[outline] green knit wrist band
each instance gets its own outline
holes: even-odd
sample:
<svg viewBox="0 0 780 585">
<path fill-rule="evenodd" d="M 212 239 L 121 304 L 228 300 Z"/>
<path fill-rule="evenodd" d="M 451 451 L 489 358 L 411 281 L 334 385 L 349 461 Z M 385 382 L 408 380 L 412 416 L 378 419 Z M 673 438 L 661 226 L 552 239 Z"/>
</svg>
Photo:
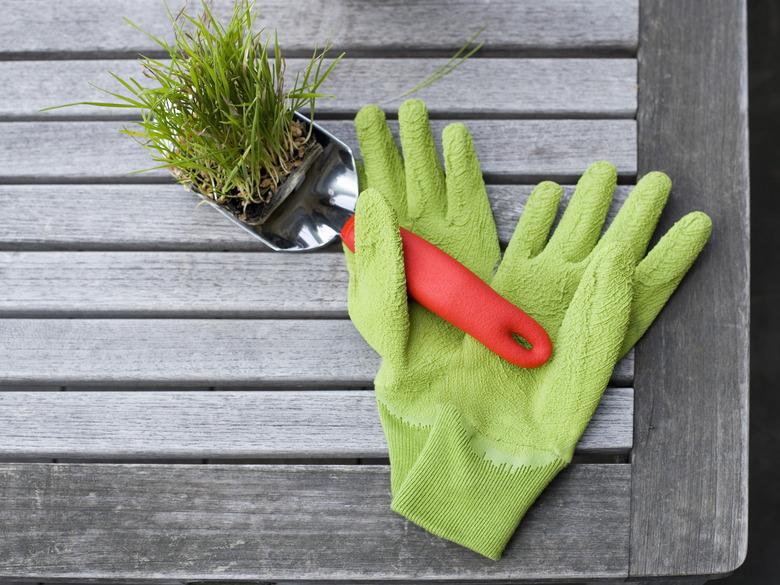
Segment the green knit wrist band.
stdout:
<svg viewBox="0 0 780 585">
<path fill-rule="evenodd" d="M 378 399 L 377 403 L 380 419 L 387 442 L 390 462 L 391 478 L 391 493 L 395 494 L 400 487 L 406 475 L 417 459 L 418 454 L 422 451 L 430 431 L 430 427 L 412 424 L 393 414 L 382 401 Z"/>
<path fill-rule="evenodd" d="M 414 467 L 408 471 L 403 485 L 394 491 L 392 509 L 429 532 L 457 543 L 494 560 L 498 559 L 525 513 L 549 483 L 569 463 L 558 457 L 552 457 L 545 464 L 515 466 L 508 463 L 497 463 L 476 451 L 474 437 L 455 408 L 446 405 L 442 410 Z"/>
</svg>

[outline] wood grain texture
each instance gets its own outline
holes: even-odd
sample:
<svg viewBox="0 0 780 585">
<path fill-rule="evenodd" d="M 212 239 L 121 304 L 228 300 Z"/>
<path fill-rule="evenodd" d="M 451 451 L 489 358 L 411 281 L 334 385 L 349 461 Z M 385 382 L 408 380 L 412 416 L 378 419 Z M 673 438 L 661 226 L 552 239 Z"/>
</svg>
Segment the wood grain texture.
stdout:
<svg viewBox="0 0 780 585">
<path fill-rule="evenodd" d="M 386 444 L 376 412 L 374 391 L 334 390 L 329 391 L 127 392 L 118 391 L 66 392 L 0 392 L 0 457 L 10 459 L 50 457 L 65 458 L 211 458 L 379 458 L 387 456 Z M 600 405 L 578 445 L 577 453 L 625 453 L 631 448 L 633 419 L 633 390 L 629 388 L 610 388 L 605 392 Z"/>
<path fill-rule="evenodd" d="M 481 117 L 499 116 L 634 117 L 636 110 L 636 59 L 484 59 L 470 59 L 435 84 L 416 93 L 415 97 L 425 100 L 431 115 L 477 115 Z M 0 107 L 0 119 L 62 116 L 127 118 L 139 114 L 135 111 L 81 106 L 41 113 L 40 108 L 77 101 L 114 101 L 90 85 L 124 91 L 106 72 L 114 72 L 124 77 L 134 76 L 143 84 L 145 79 L 137 62 L 132 60 L 77 60 L 73 61 L 0 61 L 0 87 L 6 88 Z M 317 113 L 353 116 L 364 104 L 381 102 L 388 112 L 396 112 L 401 100 L 386 101 L 405 92 L 446 63 L 446 59 L 346 59 L 342 60 L 321 88 L 322 92 L 335 95 L 336 99 L 320 99 L 317 104 Z M 306 63 L 292 58 L 287 64 L 288 77 L 292 78 Z"/>
<path fill-rule="evenodd" d="M 0 278 L 3 283 L 3 293 L 0 297 L 0 317 L 39 316 L 88 317 L 92 316 L 173 317 L 347 317 L 347 291 L 348 279 L 343 254 L 334 252 L 298 255 L 264 253 L 182 252 L 0 252 Z"/>
<path fill-rule="evenodd" d="M 0 249 L 157 250 L 220 250 L 241 251 L 266 249 L 261 243 L 240 230 L 209 206 L 197 204 L 201 200 L 177 185 L 104 185 L 78 184 L 74 185 L 0 185 L 0 208 L 3 220 L 0 224 Z M 533 186 L 529 185 L 488 185 L 487 189 L 501 241 L 508 243 Z M 627 196 L 631 186 L 617 186 L 614 202 L 607 220 L 612 218 Z M 564 204 L 573 191 L 573 186 L 565 186 Z"/>
<path fill-rule="evenodd" d="M 384 466 L 94 465 L 88 464 L 0 464 L 0 519 L 5 531 L 0 543 L 0 578 L 87 579 L 259 580 L 482 579 L 548 579 L 625 577 L 627 566 L 630 465 L 573 465 L 556 478 L 529 512 L 500 562 L 494 562 L 427 533 L 390 511 L 389 475 Z"/>
<path fill-rule="evenodd" d="M 369 386 L 379 365 L 379 358 L 362 339 L 349 321 L 336 319 L 321 320 L 143 319 L 8 319 L 0 322 L 0 384 L 76 385 L 83 384 L 214 386 Z M 633 377 L 633 352 L 617 364 L 612 385 L 628 386 Z"/>
<path fill-rule="evenodd" d="M 749 315 L 749 205 L 747 119 L 746 10 L 745 1 L 719 0 L 709 3 L 705 12 L 696 1 L 642 0 L 640 57 L 639 157 L 641 171 L 662 168 L 673 177 L 676 192 L 686 195 L 672 199 L 664 224 L 688 210 L 698 208 L 711 215 L 714 225 L 713 237 L 692 272 L 637 349 L 636 442 L 633 454 L 631 574 L 635 576 L 700 574 L 716 575 L 730 572 L 742 563 L 747 549 L 747 466 Z"/>
<path fill-rule="evenodd" d="M 285 0 L 268 0 L 259 5 L 259 25 L 278 29 L 281 45 L 289 52 L 309 53 L 316 42 L 319 47 L 330 41 L 339 50 L 349 50 L 351 54 L 369 51 L 407 54 L 416 50 L 457 51 L 468 37 L 484 26 L 482 38 L 488 50 L 602 50 L 635 51 L 637 41 L 637 0 L 592 0 L 586 3 L 575 0 L 536 0 L 520 3 L 509 0 L 492 1 L 438 0 L 421 3 L 410 0 L 395 0 L 370 4 L 370 9 L 360 0 L 299 0 L 294 11 Z M 76 2 L 50 3 L 45 0 L 5 0 L 4 9 L 8 16 L 0 24 L 0 55 L 6 57 L 78 55 L 99 53 L 128 55 L 159 50 L 151 41 L 125 24 L 121 17 L 127 16 L 150 33 L 168 38 L 170 28 L 163 3 L 153 0 L 80 0 Z M 219 0 L 213 3 L 216 15 L 226 17 L 232 4 L 229 0 Z M 169 2 L 174 13 L 186 3 L 181 0 Z"/>
<path fill-rule="evenodd" d="M 484 173 L 504 180 L 536 178 L 578 178 L 590 162 L 601 159 L 611 160 L 625 178 L 636 173 L 636 125 L 635 120 L 465 120 L 474 140 Z M 5 163 L 0 169 L 0 182 L 46 182 L 54 180 L 87 181 L 146 181 L 167 182 L 172 180 L 166 170 L 160 169 L 139 175 L 127 173 L 156 166 L 150 154 L 129 137 L 120 134 L 118 130 L 132 123 L 96 121 L 88 122 L 4 122 L 0 139 L 0 159 Z M 332 120 L 322 124 L 349 145 L 355 153 L 359 152 L 352 121 Z M 446 120 L 434 120 L 431 125 L 438 141 Z M 397 122 L 390 122 L 392 128 L 397 135 Z"/>
</svg>

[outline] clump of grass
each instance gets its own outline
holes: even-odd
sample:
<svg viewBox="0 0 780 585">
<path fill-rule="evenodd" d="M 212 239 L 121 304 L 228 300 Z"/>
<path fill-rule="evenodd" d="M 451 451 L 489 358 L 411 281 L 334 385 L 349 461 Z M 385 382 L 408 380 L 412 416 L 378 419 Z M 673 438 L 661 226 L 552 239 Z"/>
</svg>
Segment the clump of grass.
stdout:
<svg viewBox="0 0 780 585">
<path fill-rule="evenodd" d="M 188 184 L 219 203 L 245 212 L 250 205 L 267 203 L 288 174 L 301 162 L 312 133 L 294 118 L 293 112 L 307 106 L 310 118 L 314 118 L 316 99 L 327 96 L 318 90 L 344 54 L 325 64 L 328 47 L 314 52 L 305 69 L 297 73 L 290 87 L 285 84 L 285 60 L 282 56 L 278 36 L 264 40 L 264 30 L 254 31 L 253 0 L 240 0 L 235 3 L 230 20 L 224 25 L 215 17 L 206 2 L 202 0 L 202 16 L 193 16 L 185 11 L 175 15 L 167 8 L 174 35 L 171 43 L 143 31 L 134 22 L 126 21 L 164 49 L 169 60 L 141 57 L 143 73 L 153 84 L 109 73 L 123 88 L 116 91 L 98 88 L 116 101 L 80 102 L 55 107 L 78 105 L 139 109 L 142 117 L 135 127 L 122 130 L 151 151 L 155 161 L 162 163 L 152 168 L 168 167 L 180 182 Z"/>
<path fill-rule="evenodd" d="M 295 119 L 294 112 L 306 108 L 310 119 L 314 120 L 316 99 L 334 96 L 320 92 L 320 87 L 343 57 L 344 53 L 325 63 L 330 47 L 314 48 L 311 58 L 290 84 L 285 81 L 286 64 L 276 32 L 272 35 L 261 29 L 255 32 L 254 0 L 235 0 L 230 20 L 224 24 L 214 16 L 207 0 L 201 0 L 202 14 L 195 16 L 185 10 L 175 14 L 166 6 L 173 34 L 170 42 L 150 34 L 128 19 L 127 23 L 154 41 L 168 56 L 164 59 L 141 56 L 140 61 L 144 80 L 108 73 L 120 86 L 115 91 L 94 86 L 114 101 L 83 101 L 50 107 L 42 111 L 78 105 L 140 110 L 141 120 L 122 131 L 151 151 L 153 160 L 159 164 L 135 173 L 167 167 L 176 179 L 229 209 L 245 222 L 262 223 L 266 213 L 274 208 L 274 196 L 285 179 L 303 160 L 309 146 L 313 145 L 312 130 Z M 482 43 L 476 44 L 481 28 L 447 62 L 409 90 L 389 100 L 395 101 L 428 87 L 450 73 L 482 48 Z"/>
</svg>

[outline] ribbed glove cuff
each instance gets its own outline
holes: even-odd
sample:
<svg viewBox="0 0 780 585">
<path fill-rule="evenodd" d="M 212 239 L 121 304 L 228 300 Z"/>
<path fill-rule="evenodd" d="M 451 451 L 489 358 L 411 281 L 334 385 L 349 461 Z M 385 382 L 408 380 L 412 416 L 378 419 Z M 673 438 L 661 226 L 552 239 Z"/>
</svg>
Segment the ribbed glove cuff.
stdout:
<svg viewBox="0 0 780 585">
<path fill-rule="evenodd" d="M 427 440 L 431 428 L 410 423 L 393 414 L 381 400 L 377 400 L 379 415 L 388 445 L 390 463 L 391 485 L 391 493 L 396 494 L 407 474 L 414 464 L 422 450 Z"/>
<path fill-rule="evenodd" d="M 547 464 L 514 466 L 507 464 L 497 464 L 475 451 L 472 445 L 472 438 L 455 408 L 444 407 L 430 433 L 428 441 L 400 487 L 394 494 L 392 509 L 428 531 L 466 547 L 494 560 L 499 558 L 525 513 L 549 483 L 568 463 L 557 457 Z"/>
</svg>

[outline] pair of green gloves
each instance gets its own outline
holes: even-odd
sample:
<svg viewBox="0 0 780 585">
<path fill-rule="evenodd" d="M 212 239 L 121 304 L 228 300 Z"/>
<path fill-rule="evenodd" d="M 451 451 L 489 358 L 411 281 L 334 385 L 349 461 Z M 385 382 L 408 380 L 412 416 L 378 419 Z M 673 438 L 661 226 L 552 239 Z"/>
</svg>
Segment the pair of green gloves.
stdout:
<svg viewBox="0 0 780 585">
<path fill-rule="evenodd" d="M 401 105 L 399 113 L 402 159 L 381 110 L 373 106 L 362 108 L 355 121 L 364 167 L 355 217 L 355 254 L 345 249 L 349 275 L 348 311 L 358 331 L 383 359 L 375 383 L 378 407 L 389 449 L 394 510 L 427 530 L 497 560 L 525 513 L 555 475 L 566 466 L 607 385 L 615 364 L 646 331 L 701 251 L 711 232 L 711 220 L 701 212 L 690 213 L 677 222 L 649 253 L 645 251 L 672 187 L 665 174 L 653 171 L 641 179 L 604 235 L 600 235 L 616 184 L 616 169 L 606 161 L 592 164 L 583 175 L 554 233 L 549 237 L 563 192 L 555 182 L 541 182 L 533 191 L 506 251 L 501 254 L 496 227 L 471 137 L 463 124 L 450 124 L 443 132 L 444 171 L 441 167 L 424 103 L 414 99 Z M 538 321 L 550 335 L 554 345 L 551 360 L 537 369 L 522 369 L 502 359 L 475 340 L 407 298 L 399 224 L 441 248 Z"/>
</svg>

